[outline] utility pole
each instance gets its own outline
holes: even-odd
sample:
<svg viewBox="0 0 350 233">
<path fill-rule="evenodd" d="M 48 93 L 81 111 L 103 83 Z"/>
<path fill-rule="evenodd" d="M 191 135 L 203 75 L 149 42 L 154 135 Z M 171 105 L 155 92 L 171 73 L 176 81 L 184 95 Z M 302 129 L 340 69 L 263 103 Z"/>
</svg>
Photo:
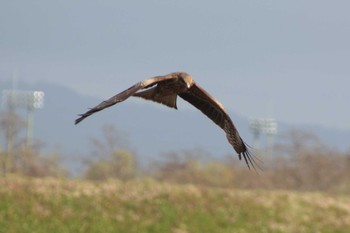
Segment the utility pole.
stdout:
<svg viewBox="0 0 350 233">
<path fill-rule="evenodd" d="M 7 170 L 10 166 L 10 160 L 9 156 L 12 156 L 13 152 L 13 142 L 15 134 L 16 120 L 14 116 L 16 115 L 16 108 L 20 107 L 25 108 L 27 112 L 26 123 L 26 148 L 29 152 L 32 148 L 33 134 L 33 120 L 34 110 L 42 108 L 44 103 L 44 92 L 40 91 L 30 91 L 16 90 L 14 86 L 12 90 L 2 90 L 2 100 L 3 106 L 7 106 L 7 113 L 8 115 L 6 120 L 8 121 L 6 125 L 6 141 L 7 139 L 6 148 L 6 155 L 4 159 L 3 168 L 5 175 Z"/>
<path fill-rule="evenodd" d="M 26 144 L 27 148 L 31 148 L 32 147 L 33 135 L 33 120 L 34 110 L 37 109 L 43 108 L 44 100 L 44 92 L 40 91 L 30 91 L 28 92 L 27 93 L 27 125 Z"/>
</svg>

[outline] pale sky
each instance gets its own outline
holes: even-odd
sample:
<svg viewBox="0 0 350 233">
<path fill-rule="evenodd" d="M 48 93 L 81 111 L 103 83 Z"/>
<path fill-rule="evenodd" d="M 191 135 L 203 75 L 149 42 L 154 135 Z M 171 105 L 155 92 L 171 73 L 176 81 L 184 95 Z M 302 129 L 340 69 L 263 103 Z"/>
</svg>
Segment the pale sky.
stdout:
<svg viewBox="0 0 350 233">
<path fill-rule="evenodd" d="M 0 79 L 10 79 L 15 71 L 19 80 L 32 82 L 43 80 L 61 84 L 84 94 L 98 97 L 102 99 L 107 98 L 137 82 L 149 77 L 177 71 L 186 71 L 192 74 L 197 83 L 218 99 L 229 111 L 233 111 L 243 116 L 274 117 L 279 121 L 296 124 L 303 123 L 319 124 L 326 127 L 350 130 L 350 21 L 350 1 L 297 0 L 291 1 L 276 1 L 251 0 L 231 1 L 188 0 L 114 1 L 62 0 L 58 1 L 38 0 L 15 0 L 7 1 L 1 0 L 0 5 Z"/>
</svg>

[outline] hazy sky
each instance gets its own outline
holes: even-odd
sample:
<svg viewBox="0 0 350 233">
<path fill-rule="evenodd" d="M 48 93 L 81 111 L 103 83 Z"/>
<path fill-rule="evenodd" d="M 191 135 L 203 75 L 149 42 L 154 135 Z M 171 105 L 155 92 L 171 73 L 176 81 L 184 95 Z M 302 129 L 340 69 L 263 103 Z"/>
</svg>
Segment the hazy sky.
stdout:
<svg viewBox="0 0 350 233">
<path fill-rule="evenodd" d="M 54 1 L 44 0 L 22 1 L 14 0 L 8 1 L 0 0 L 0 79 L 10 79 L 15 70 L 20 80 L 33 82 L 39 80 L 52 81 L 72 88 L 84 94 L 106 98 L 145 78 L 177 71 L 186 71 L 192 74 L 196 81 L 226 106 L 229 111 L 234 111 L 243 116 L 272 116 L 287 123 L 310 123 L 350 130 L 350 1 L 295 0 L 291 1 L 276 1 L 250 0 L 232 1 L 186 0 L 110 1 L 66 0 Z"/>
</svg>

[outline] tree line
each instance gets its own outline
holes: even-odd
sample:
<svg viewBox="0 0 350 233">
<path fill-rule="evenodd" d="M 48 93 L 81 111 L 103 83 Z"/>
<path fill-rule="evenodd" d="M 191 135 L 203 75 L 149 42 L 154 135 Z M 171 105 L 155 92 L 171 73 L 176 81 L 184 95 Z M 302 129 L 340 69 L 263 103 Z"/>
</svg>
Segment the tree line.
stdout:
<svg viewBox="0 0 350 233">
<path fill-rule="evenodd" d="M 149 166 L 140 166 L 138 157 L 133 151 L 122 145 L 123 133 L 112 126 L 106 126 L 101 129 L 104 137 L 100 139 L 95 138 L 91 140 L 91 159 L 84 162 L 84 168 L 79 177 L 96 181 L 101 181 L 109 179 L 129 180 L 150 178 L 163 182 L 168 182 L 228 188 L 257 189 L 287 189 L 305 191 L 320 191 L 350 193 L 350 153 L 340 152 L 322 143 L 317 136 L 299 129 L 292 130 L 281 136 L 273 148 L 273 157 L 258 153 L 262 170 L 249 170 L 244 163 L 231 154 L 219 159 L 214 159 L 202 150 L 181 150 L 165 153 L 162 158 L 151 162 Z M 22 118 L 14 112 L 0 112 L 0 135 L 2 143 L 0 145 L 0 170 L 2 177 L 14 174 L 35 177 L 53 177 L 70 178 L 68 170 L 62 163 L 62 157 L 58 152 L 44 153 L 41 149 L 40 143 L 34 143 L 30 149 L 24 144 L 25 125 Z"/>
</svg>

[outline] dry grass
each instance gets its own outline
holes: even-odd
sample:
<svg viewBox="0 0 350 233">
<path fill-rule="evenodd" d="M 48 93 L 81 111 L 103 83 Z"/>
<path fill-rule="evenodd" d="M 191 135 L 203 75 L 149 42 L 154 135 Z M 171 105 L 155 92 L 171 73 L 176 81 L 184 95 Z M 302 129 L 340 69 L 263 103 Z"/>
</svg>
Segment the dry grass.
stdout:
<svg viewBox="0 0 350 233">
<path fill-rule="evenodd" d="M 313 193 L 286 191 L 239 190 L 231 189 L 211 188 L 199 186 L 162 183 L 151 180 L 135 180 L 124 182 L 113 180 L 97 183 L 77 180 L 35 179 L 13 177 L 0 180 L 0 232 L 142 232 L 171 232 L 176 233 L 199 232 L 327 232 L 350 232 L 350 196 L 343 196 L 319 193 Z"/>
</svg>

